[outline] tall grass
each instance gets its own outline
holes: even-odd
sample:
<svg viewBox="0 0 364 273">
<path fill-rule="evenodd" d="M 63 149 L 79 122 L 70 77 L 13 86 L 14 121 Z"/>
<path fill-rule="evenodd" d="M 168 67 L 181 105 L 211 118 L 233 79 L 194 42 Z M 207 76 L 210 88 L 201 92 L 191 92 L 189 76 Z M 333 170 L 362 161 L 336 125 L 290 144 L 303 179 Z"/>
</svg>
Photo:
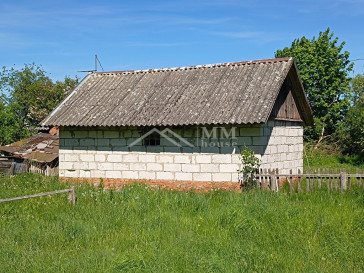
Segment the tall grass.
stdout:
<svg viewBox="0 0 364 273">
<path fill-rule="evenodd" d="M 364 272 L 364 191 L 360 188 L 343 194 L 320 191 L 308 194 L 286 194 L 255 191 L 242 193 L 215 191 L 210 193 L 178 192 L 151 189 L 141 185 L 134 185 L 117 192 L 80 184 L 76 188 L 77 205 L 73 207 L 68 203 L 67 194 L 11 202 L 0 204 L 0 272 L 7 272 L 222 272 Z M 57 179 L 28 174 L 13 178 L 0 180 L 0 198 L 15 196 L 70 187 L 65 184 L 59 184 Z"/>
<path fill-rule="evenodd" d="M 322 144 L 317 147 L 306 144 L 305 146 L 304 155 L 303 159 L 305 168 L 343 168 L 348 169 L 352 172 L 355 172 L 356 169 L 364 169 L 364 159 L 358 155 L 345 155 L 338 151 L 336 147 L 326 144 Z"/>
</svg>

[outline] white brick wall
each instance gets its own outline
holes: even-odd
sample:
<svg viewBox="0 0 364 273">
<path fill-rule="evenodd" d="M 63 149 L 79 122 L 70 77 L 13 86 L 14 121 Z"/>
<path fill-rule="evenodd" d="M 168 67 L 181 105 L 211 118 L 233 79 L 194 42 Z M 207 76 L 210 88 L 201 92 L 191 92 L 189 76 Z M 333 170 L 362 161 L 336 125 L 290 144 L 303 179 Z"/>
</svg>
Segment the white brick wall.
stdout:
<svg viewBox="0 0 364 273">
<path fill-rule="evenodd" d="M 241 163 L 239 157 L 240 150 L 246 145 L 254 150 L 262 162 L 261 168 L 279 168 L 280 173 L 289 173 L 290 168 L 295 172 L 303 167 L 303 129 L 301 125 L 293 122 L 285 122 L 269 121 L 266 125 L 242 126 L 236 128 L 235 139 L 223 139 L 218 135 L 218 139 L 208 140 L 202 143 L 200 139 L 196 138 L 197 134 L 196 128 L 184 127 L 184 131 L 180 128 L 179 133 L 189 142 L 197 145 L 191 148 L 187 146 L 177 147 L 166 139 L 162 139 L 166 146 L 148 146 L 147 148 L 140 143 L 136 146 L 129 148 L 126 143 L 131 143 L 139 137 L 139 133 L 136 127 L 121 128 L 117 129 L 101 128 L 91 130 L 60 127 L 60 148 L 59 161 L 60 176 L 71 177 L 80 177 L 138 179 L 148 179 L 198 181 L 237 181 L 237 169 L 241 169 Z M 217 143 L 237 143 L 236 147 L 220 145 Z"/>
<path fill-rule="evenodd" d="M 211 163 L 212 159 L 211 161 L 211 155 L 197 155 L 193 158 L 195 158 L 195 162 L 198 163 L 207 163 L 205 164 Z"/>
<path fill-rule="evenodd" d="M 175 179 L 174 174 L 173 172 L 157 172 L 156 175 L 157 175 L 156 179 L 161 180 L 173 180 Z"/>
<path fill-rule="evenodd" d="M 200 182 L 207 181 L 211 181 L 212 179 L 212 177 L 211 173 L 205 173 L 201 172 L 199 173 L 193 173 L 193 181 L 202 181 Z"/>
<path fill-rule="evenodd" d="M 163 169 L 163 164 L 159 163 L 147 163 L 147 170 L 150 171 L 162 171 Z"/>
<path fill-rule="evenodd" d="M 156 179 L 156 174 L 155 172 L 147 171 L 140 171 L 139 174 L 139 179 L 154 179 L 152 180 Z"/>
<path fill-rule="evenodd" d="M 303 158 L 302 154 L 303 148 L 303 127 L 297 123 L 289 122 L 280 122 L 268 121 L 267 127 L 271 128 L 271 134 L 268 138 L 267 142 L 267 152 L 263 154 L 262 159 L 262 168 L 278 168 L 280 173 L 288 174 L 291 168 L 296 173 L 298 169 L 303 170 Z"/>
<path fill-rule="evenodd" d="M 191 181 L 193 180 L 192 173 L 186 173 L 178 172 L 176 173 L 175 174 L 175 179 L 178 180 L 187 181 Z"/>
</svg>

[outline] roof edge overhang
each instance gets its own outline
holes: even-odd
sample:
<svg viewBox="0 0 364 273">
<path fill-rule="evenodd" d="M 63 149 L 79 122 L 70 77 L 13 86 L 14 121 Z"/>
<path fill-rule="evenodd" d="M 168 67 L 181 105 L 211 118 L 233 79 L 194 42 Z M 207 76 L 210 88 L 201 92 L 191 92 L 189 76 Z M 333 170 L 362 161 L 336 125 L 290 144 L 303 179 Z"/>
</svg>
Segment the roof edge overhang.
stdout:
<svg viewBox="0 0 364 273">
<path fill-rule="evenodd" d="M 234 122 L 218 123 L 200 123 L 196 124 L 196 123 L 174 124 L 141 124 L 143 125 L 138 124 L 134 124 L 114 125 L 79 125 L 75 124 L 61 125 L 56 125 L 62 128 L 71 128 L 75 127 L 80 128 L 112 128 L 133 127 L 175 127 L 194 126 L 198 127 L 207 126 L 222 126 L 226 125 L 230 126 L 239 125 L 252 126 L 266 123 L 258 121 L 256 122 L 238 123 Z"/>
</svg>

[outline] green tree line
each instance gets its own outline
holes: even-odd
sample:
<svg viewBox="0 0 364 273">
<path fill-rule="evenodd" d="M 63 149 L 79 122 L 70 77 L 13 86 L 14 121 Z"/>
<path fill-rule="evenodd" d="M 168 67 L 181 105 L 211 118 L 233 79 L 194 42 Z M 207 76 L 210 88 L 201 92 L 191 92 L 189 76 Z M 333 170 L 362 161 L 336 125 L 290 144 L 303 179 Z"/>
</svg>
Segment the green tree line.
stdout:
<svg viewBox="0 0 364 273">
<path fill-rule="evenodd" d="M 47 75 L 43 68 L 34 64 L 25 64 L 21 69 L 8 68 L 4 67 L 0 73 L 0 145 L 5 145 L 27 137 L 32 134 L 36 133 L 36 129 L 39 124 L 75 87 L 78 83 L 78 79 L 73 79 L 69 77 L 65 77 L 64 81 L 59 81 L 53 82 Z"/>
</svg>

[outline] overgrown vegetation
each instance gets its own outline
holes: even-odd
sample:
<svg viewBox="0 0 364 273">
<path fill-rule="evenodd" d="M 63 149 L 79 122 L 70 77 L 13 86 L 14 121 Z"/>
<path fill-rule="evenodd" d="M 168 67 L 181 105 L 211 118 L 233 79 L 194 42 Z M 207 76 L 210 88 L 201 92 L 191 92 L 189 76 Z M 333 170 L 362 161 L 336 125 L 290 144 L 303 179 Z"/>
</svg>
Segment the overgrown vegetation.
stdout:
<svg viewBox="0 0 364 273">
<path fill-rule="evenodd" d="M 362 272 L 364 267 L 364 192 L 360 188 L 344 194 L 323 192 L 295 195 L 255 191 L 241 193 L 216 191 L 204 194 L 155 190 L 139 185 L 128 187 L 118 192 L 105 191 L 84 185 L 76 188 L 77 204 L 73 208 L 68 202 L 66 194 L 0 204 L 0 242 L 1 272 L 181 272 Z M 0 180 L 0 198 L 47 191 L 70 187 L 59 183 L 57 179 L 28 174 Z"/>
</svg>

